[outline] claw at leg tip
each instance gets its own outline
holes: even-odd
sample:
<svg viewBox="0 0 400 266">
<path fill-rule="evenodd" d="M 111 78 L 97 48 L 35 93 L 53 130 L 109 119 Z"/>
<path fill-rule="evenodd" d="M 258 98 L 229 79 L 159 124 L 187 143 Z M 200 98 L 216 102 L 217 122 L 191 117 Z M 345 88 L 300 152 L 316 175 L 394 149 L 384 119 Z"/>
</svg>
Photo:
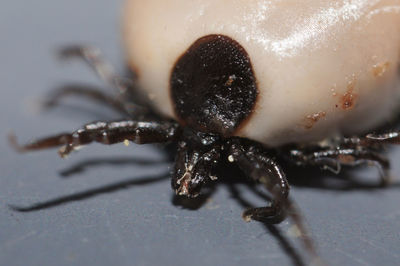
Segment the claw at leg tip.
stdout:
<svg viewBox="0 0 400 266">
<path fill-rule="evenodd" d="M 62 146 L 64 147 L 61 147 L 58 151 L 59 156 L 64 159 L 66 159 L 68 156 L 69 152 L 68 151 L 68 147 L 66 146 Z"/>
<path fill-rule="evenodd" d="M 12 130 L 8 135 L 8 139 L 9 143 L 14 150 L 18 152 L 22 152 L 24 151 L 23 147 L 21 147 L 18 143 L 17 138 L 14 132 Z"/>
<path fill-rule="evenodd" d="M 245 211 L 242 215 L 242 219 L 246 222 L 250 222 L 252 219 L 252 215 L 246 214 L 246 213 Z"/>
</svg>

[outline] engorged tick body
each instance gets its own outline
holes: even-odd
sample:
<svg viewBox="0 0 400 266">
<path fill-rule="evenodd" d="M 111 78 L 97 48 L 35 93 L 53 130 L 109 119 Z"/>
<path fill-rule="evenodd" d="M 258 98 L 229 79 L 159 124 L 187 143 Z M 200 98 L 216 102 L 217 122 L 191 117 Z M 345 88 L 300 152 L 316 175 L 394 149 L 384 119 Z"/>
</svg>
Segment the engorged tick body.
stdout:
<svg viewBox="0 0 400 266">
<path fill-rule="evenodd" d="M 110 144 L 131 141 L 139 144 L 167 142 L 178 142 L 177 154 L 171 184 L 178 195 L 197 197 L 203 184 L 217 179 L 214 173 L 215 166 L 223 162 L 235 163 L 250 179 L 263 184 L 273 199 L 269 206 L 245 210 L 243 217 L 247 220 L 263 220 L 278 216 L 291 207 L 288 200 L 289 186 L 282 168 L 276 159 L 301 166 L 313 166 L 339 173 L 343 165 L 354 166 L 367 163 L 376 165 L 381 170 L 382 184 L 388 184 L 389 161 L 379 153 L 383 144 L 400 142 L 399 132 L 348 137 L 347 135 L 360 134 L 381 124 L 391 117 L 399 104 L 400 86 L 400 4 L 398 0 L 355 1 L 351 4 L 346 0 L 326 1 L 309 0 L 305 1 L 216 1 L 206 0 L 186 1 L 128 0 L 124 12 L 124 36 L 128 62 L 137 75 L 135 81 L 126 80 L 114 74 L 95 48 L 74 47 L 63 50 L 63 55 L 82 57 L 110 85 L 118 89 L 118 97 L 112 97 L 93 90 L 69 89 L 58 92 L 50 102 L 55 102 L 67 94 L 78 94 L 104 103 L 120 111 L 126 118 L 120 121 L 91 123 L 74 132 L 38 140 L 21 147 L 12 139 L 17 149 L 24 151 L 60 146 L 60 156 L 65 156 L 80 146 L 95 142 Z M 146 105 L 138 106 L 132 96 L 137 84 L 149 99 Z M 298 226 L 302 227 L 298 215 L 290 215 Z"/>
<path fill-rule="evenodd" d="M 355 1 L 341 0 L 269 1 L 257 0 L 253 1 L 243 0 L 236 1 L 224 0 L 166 1 L 150 0 L 145 2 L 129 0 L 124 8 L 123 35 L 128 64 L 138 73 L 138 82 L 146 94 L 150 96 L 153 107 L 167 117 L 176 118 L 173 101 L 169 100 L 171 71 L 179 58 L 198 40 L 206 36 L 217 34 L 227 36 L 241 45 L 249 56 L 259 92 L 256 106 L 247 123 L 234 134 L 275 147 L 294 142 L 303 144 L 340 136 L 365 133 L 374 129 L 395 115 L 399 102 L 400 87 L 399 74 L 400 50 L 400 4 L 398 0 L 359 0 Z"/>
</svg>

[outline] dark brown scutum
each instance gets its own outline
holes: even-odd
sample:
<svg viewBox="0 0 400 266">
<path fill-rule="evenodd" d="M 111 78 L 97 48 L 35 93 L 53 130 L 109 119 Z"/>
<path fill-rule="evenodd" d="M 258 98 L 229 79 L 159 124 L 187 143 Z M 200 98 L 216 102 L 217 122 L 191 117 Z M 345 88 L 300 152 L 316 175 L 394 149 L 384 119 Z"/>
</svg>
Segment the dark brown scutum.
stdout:
<svg viewBox="0 0 400 266">
<path fill-rule="evenodd" d="M 172 99 L 176 114 L 182 123 L 196 130 L 208 133 L 216 133 L 229 137 L 251 113 L 255 105 L 258 93 L 255 77 L 248 54 L 241 45 L 229 37 L 220 35 L 209 35 L 199 39 L 180 57 L 172 70 L 170 84 Z"/>
</svg>

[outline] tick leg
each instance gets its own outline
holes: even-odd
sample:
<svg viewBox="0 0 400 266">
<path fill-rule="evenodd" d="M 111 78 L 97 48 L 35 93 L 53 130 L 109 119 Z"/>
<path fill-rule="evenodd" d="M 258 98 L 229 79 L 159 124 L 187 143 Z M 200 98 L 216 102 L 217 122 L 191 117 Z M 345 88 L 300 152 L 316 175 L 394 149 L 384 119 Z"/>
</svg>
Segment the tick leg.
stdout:
<svg viewBox="0 0 400 266">
<path fill-rule="evenodd" d="M 400 144 L 400 132 L 396 131 L 392 131 L 394 132 L 390 132 L 379 134 L 371 133 L 373 134 L 368 134 L 364 137 L 360 137 L 344 138 L 343 142 L 348 145 L 367 147 L 379 145 L 380 146 L 384 144 Z"/>
<path fill-rule="evenodd" d="M 390 180 L 388 173 L 390 166 L 388 159 L 374 151 L 360 147 L 354 148 L 348 148 L 338 147 L 333 149 L 321 148 L 318 150 L 311 151 L 291 150 L 289 159 L 296 164 L 304 166 L 311 165 L 318 166 L 324 170 L 328 170 L 336 174 L 338 174 L 341 170 L 342 166 L 355 166 L 367 164 L 376 166 L 380 172 L 381 180 L 381 185 L 387 185 Z"/>
<path fill-rule="evenodd" d="M 104 60 L 102 55 L 99 49 L 94 47 L 88 46 L 69 46 L 60 50 L 60 56 L 63 58 L 67 58 L 76 57 L 84 60 L 104 82 L 109 85 L 117 89 L 120 94 L 124 94 L 134 86 L 133 81 L 129 79 L 121 77 L 114 73 L 114 69 L 111 65 Z"/>
<path fill-rule="evenodd" d="M 229 155 L 228 160 L 231 162 L 235 162 L 244 173 L 255 181 L 262 183 L 271 194 L 273 199 L 271 206 L 247 209 L 243 214 L 243 218 L 247 221 L 252 220 L 250 219 L 263 221 L 267 218 L 275 217 L 281 215 L 289 193 L 289 186 L 285 175 L 280 166 L 270 157 L 263 152 L 260 147 L 249 144 L 241 144 L 237 142 L 233 144 L 229 147 Z"/>
<path fill-rule="evenodd" d="M 92 142 L 96 142 L 108 145 L 127 141 L 131 141 L 138 144 L 157 143 L 172 141 L 179 135 L 180 131 L 178 124 L 171 122 L 164 122 L 160 123 L 156 122 L 141 122 L 129 120 L 124 121 L 98 122 L 87 124 L 81 128 L 71 133 L 65 133 L 37 140 L 22 146 L 18 145 L 14 136 L 10 136 L 10 141 L 17 150 L 22 152 L 49 148 L 54 147 L 62 146 L 59 150 L 60 157 L 65 157 L 72 151 L 84 145 L 86 145 Z"/>
<path fill-rule="evenodd" d="M 60 50 L 60 56 L 63 58 L 69 58 L 76 57 L 84 60 L 95 73 L 108 85 L 116 89 L 118 93 L 115 99 L 120 102 L 127 113 L 132 117 L 139 118 L 150 115 L 155 115 L 150 113 L 149 107 L 144 97 L 135 91 L 136 85 L 134 80 L 122 77 L 116 74 L 112 66 L 104 60 L 100 50 L 94 47 L 88 46 L 69 46 Z"/>
<path fill-rule="evenodd" d="M 228 148 L 228 161 L 237 163 L 240 169 L 255 181 L 262 183 L 271 194 L 273 202 L 270 206 L 254 208 L 251 208 L 243 212 L 243 217 L 246 221 L 255 220 L 263 222 L 281 216 L 289 216 L 294 223 L 295 229 L 308 251 L 315 257 L 316 253 L 312 239 L 309 237 L 300 212 L 292 201 L 288 198 L 289 192 L 289 185 L 282 169 L 272 156 L 268 155 L 262 147 L 255 143 L 254 144 L 243 141 L 243 139 L 234 139 Z"/>
<path fill-rule="evenodd" d="M 106 94 L 94 88 L 88 86 L 82 87 L 84 86 L 69 85 L 71 86 L 64 86 L 54 91 L 46 101 L 45 103 L 45 107 L 54 107 L 59 103 L 62 98 L 73 95 L 78 96 L 85 97 L 110 107 L 120 113 L 124 115 L 132 115 L 127 110 L 123 102 L 116 98 Z"/>
</svg>

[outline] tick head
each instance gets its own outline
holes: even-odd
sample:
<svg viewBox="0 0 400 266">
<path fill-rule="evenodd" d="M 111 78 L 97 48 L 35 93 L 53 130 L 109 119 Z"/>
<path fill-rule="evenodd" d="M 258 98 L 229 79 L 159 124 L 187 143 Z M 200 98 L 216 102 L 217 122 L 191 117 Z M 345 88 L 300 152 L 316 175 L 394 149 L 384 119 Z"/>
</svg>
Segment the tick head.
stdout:
<svg viewBox="0 0 400 266">
<path fill-rule="evenodd" d="M 179 195 L 190 197 L 195 197 L 199 195 L 202 185 L 208 181 L 217 179 L 212 174 L 214 168 L 217 164 L 220 157 L 220 145 L 204 140 L 199 143 L 190 143 L 190 141 L 194 141 L 194 139 L 190 139 L 185 141 L 181 141 L 179 144 L 178 152 L 175 163 L 175 167 L 172 179 L 172 186 L 178 196 Z"/>
</svg>

